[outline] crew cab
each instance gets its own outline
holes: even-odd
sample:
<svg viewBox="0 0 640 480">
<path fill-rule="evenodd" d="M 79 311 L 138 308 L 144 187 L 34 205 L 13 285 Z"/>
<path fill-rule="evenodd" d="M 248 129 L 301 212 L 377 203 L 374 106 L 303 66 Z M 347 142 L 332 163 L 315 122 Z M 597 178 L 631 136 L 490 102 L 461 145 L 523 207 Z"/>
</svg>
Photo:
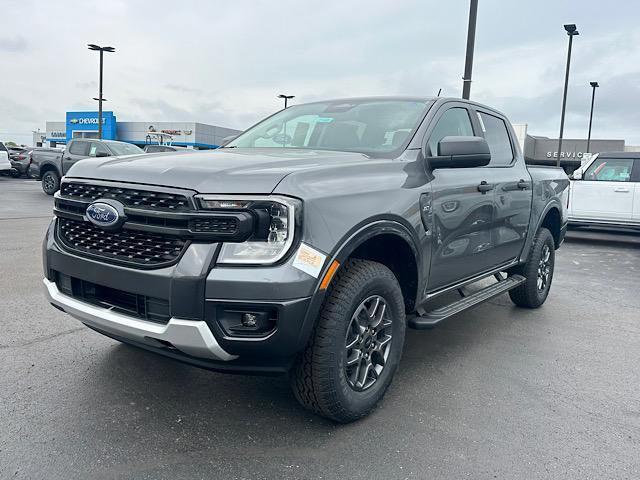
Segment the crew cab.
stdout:
<svg viewBox="0 0 640 480">
<path fill-rule="evenodd" d="M 76 162 L 85 158 L 134 155 L 144 153 L 140 148 L 130 143 L 111 140 L 85 139 L 72 139 L 64 150 L 50 149 L 35 149 L 32 153 L 32 163 L 30 167 L 31 175 L 41 180 L 43 191 L 49 195 L 53 195 L 60 188 L 60 180 Z"/>
<path fill-rule="evenodd" d="M 596 154 L 572 174 L 570 192 L 568 204 L 568 216 L 570 224 L 577 226 L 605 226 L 640 228 L 640 152 L 609 152 Z"/>
<path fill-rule="evenodd" d="M 224 148 L 179 155 L 164 154 L 82 160 L 69 169 L 55 198 L 54 218 L 44 240 L 44 287 L 50 303 L 103 335 L 189 364 L 224 372 L 289 375 L 295 396 L 305 408 L 341 423 L 364 417 L 382 398 L 400 362 L 407 327 L 424 330 L 507 291 L 515 305 L 534 309 L 545 303 L 553 279 L 556 249 L 561 245 L 566 227 L 566 197 L 569 180 L 560 168 L 526 166 L 511 124 L 502 113 L 481 104 L 452 98 L 376 97 L 333 100 L 293 106 L 274 114 L 238 136 Z"/>
</svg>

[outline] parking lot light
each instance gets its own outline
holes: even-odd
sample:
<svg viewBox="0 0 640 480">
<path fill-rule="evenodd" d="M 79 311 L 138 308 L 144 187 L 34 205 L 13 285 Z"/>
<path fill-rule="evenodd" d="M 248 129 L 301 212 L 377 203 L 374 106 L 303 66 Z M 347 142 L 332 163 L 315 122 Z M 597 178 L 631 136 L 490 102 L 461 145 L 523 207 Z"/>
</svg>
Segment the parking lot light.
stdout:
<svg viewBox="0 0 640 480">
<path fill-rule="evenodd" d="M 115 52 L 115 48 L 110 46 L 102 47 L 95 44 L 88 44 L 88 50 L 98 51 L 100 55 L 99 66 L 99 94 L 97 98 L 93 99 L 98 101 L 98 138 L 102 139 L 103 126 L 102 123 L 102 102 L 107 100 L 103 98 L 103 52 Z"/>
<path fill-rule="evenodd" d="M 276 97 L 284 99 L 284 108 L 286 109 L 288 104 L 288 100 L 296 97 L 293 95 L 289 95 L 281 94 Z"/>
<path fill-rule="evenodd" d="M 589 123 L 587 143 L 586 150 L 587 153 L 590 153 L 590 143 L 592 126 L 592 122 L 594 106 L 595 92 L 597 87 L 599 87 L 599 83 L 594 81 L 590 83 L 592 90 L 592 95 L 590 111 Z"/>
<path fill-rule="evenodd" d="M 565 24 L 564 28 L 569 38 L 568 52 L 567 57 L 565 78 L 561 116 L 557 161 L 556 166 L 560 167 L 562 152 L 562 145 L 565 115 L 567 94 L 572 48 L 572 44 L 573 36 L 580 35 L 575 24 Z"/>
</svg>

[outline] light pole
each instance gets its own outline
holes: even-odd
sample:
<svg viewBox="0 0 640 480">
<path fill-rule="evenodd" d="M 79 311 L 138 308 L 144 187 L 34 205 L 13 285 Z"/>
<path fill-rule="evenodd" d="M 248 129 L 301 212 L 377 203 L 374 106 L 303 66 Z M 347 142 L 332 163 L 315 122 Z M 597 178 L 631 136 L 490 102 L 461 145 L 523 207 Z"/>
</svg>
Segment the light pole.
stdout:
<svg viewBox="0 0 640 480">
<path fill-rule="evenodd" d="M 580 35 L 575 24 L 567 24 L 563 26 L 569 36 L 569 40 L 564 87 L 561 116 L 560 130 L 558 148 L 558 155 L 556 164 L 559 168 L 562 152 L 562 145 L 565 115 L 567 94 L 572 48 L 572 44 L 573 36 Z"/>
<path fill-rule="evenodd" d="M 590 145 L 592 125 L 593 112 L 594 106 L 595 92 L 597 87 L 599 87 L 599 86 L 598 82 L 593 81 L 595 82 L 590 82 L 590 84 L 593 90 L 592 91 L 592 95 L 590 112 L 589 125 L 587 143 L 586 152 L 590 154 Z"/>
<path fill-rule="evenodd" d="M 288 104 L 288 100 L 291 99 L 295 98 L 295 96 L 293 95 L 289 95 L 281 94 L 276 97 L 284 99 L 284 108 L 286 109 Z"/>
<path fill-rule="evenodd" d="M 478 0 L 470 0 L 470 7 L 467 42 L 466 50 L 465 67 L 463 79 L 463 90 L 462 99 L 470 99 L 470 93 L 474 51 L 477 14 Z"/>
<path fill-rule="evenodd" d="M 88 49 L 95 51 L 99 51 L 99 55 L 100 59 L 99 64 L 99 94 L 98 98 L 92 98 L 98 101 L 98 135 L 99 139 L 102 139 L 103 124 L 102 121 L 102 102 L 107 100 L 103 98 L 103 52 L 114 52 L 115 48 L 109 46 L 103 47 L 93 44 L 88 44 Z"/>
</svg>

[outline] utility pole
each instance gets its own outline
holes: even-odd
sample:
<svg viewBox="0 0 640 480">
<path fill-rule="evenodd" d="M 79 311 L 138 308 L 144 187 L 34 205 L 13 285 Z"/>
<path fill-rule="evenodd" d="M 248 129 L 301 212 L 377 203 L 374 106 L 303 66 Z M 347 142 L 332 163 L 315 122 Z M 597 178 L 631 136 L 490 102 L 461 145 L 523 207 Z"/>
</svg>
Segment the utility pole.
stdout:
<svg viewBox="0 0 640 480">
<path fill-rule="evenodd" d="M 470 8 L 468 28 L 466 52 L 464 76 L 463 77 L 463 90 L 462 99 L 470 99 L 470 93 L 472 73 L 475 38 L 477 14 L 478 0 L 470 0 Z"/>
</svg>

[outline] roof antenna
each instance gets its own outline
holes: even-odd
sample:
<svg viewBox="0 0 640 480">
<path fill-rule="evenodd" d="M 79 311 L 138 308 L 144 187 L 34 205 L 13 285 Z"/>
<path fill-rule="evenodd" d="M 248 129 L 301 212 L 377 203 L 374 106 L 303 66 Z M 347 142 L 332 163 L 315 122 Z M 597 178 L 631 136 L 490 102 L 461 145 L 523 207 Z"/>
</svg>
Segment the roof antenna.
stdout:
<svg viewBox="0 0 640 480">
<path fill-rule="evenodd" d="M 441 93 L 442 89 L 441 87 L 438 91 L 437 97 L 439 97 Z"/>
</svg>

